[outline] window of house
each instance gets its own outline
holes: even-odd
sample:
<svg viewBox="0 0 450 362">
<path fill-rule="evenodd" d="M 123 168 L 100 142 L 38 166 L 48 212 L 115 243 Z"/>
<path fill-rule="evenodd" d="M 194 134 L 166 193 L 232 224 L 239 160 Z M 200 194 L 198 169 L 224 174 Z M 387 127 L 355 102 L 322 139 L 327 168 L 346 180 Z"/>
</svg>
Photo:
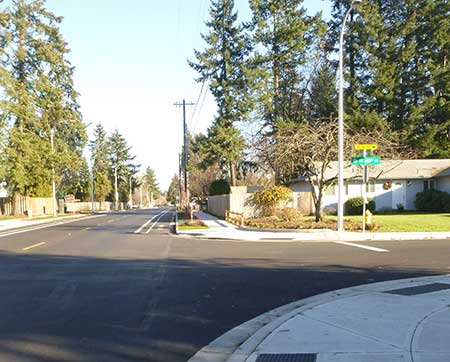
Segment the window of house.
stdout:
<svg viewBox="0 0 450 362">
<path fill-rule="evenodd" d="M 436 187 L 436 180 L 425 180 L 423 183 L 423 189 L 426 190 L 431 189 L 435 189 Z"/>
</svg>

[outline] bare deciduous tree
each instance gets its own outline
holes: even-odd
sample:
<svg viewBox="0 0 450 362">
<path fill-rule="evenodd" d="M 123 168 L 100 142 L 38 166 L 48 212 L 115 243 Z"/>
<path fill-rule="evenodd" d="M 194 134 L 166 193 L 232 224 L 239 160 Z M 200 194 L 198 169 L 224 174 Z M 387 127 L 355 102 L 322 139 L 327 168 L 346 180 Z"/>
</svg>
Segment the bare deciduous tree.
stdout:
<svg viewBox="0 0 450 362">
<path fill-rule="evenodd" d="M 322 207 L 322 201 L 325 188 L 337 181 L 337 174 L 329 177 L 326 172 L 333 161 L 337 161 L 338 157 L 337 147 L 338 143 L 338 121 L 331 118 L 327 120 L 321 119 L 310 122 L 294 123 L 285 123 L 281 125 L 273 139 L 261 138 L 257 145 L 260 157 L 265 162 L 275 166 L 279 170 L 282 181 L 287 182 L 296 178 L 301 178 L 310 184 L 315 210 L 316 221 L 323 220 Z M 379 147 L 377 154 L 387 159 L 413 158 L 413 154 L 408 149 L 395 143 L 395 135 L 388 135 L 382 130 L 376 130 L 369 132 L 361 130 L 356 134 L 345 128 L 345 144 L 344 151 L 345 167 L 350 167 L 350 157 L 354 155 L 353 146 L 358 143 L 376 143 Z"/>
</svg>

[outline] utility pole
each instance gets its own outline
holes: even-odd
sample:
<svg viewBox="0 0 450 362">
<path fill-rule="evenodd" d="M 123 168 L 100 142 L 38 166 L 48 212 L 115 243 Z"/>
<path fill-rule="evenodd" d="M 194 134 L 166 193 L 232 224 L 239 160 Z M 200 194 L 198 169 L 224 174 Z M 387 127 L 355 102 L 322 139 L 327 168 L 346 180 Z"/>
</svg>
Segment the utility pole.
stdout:
<svg viewBox="0 0 450 362">
<path fill-rule="evenodd" d="M 188 165 L 188 131 L 186 121 L 186 106 L 193 106 L 196 104 L 192 102 L 188 103 L 184 100 L 180 103 L 179 101 L 173 104 L 177 107 L 182 107 L 183 117 L 183 124 L 184 146 L 184 155 L 183 159 L 184 179 L 184 206 L 188 207 L 189 202 L 188 179 L 187 163 Z M 180 197 L 181 199 L 181 194 Z"/>
</svg>

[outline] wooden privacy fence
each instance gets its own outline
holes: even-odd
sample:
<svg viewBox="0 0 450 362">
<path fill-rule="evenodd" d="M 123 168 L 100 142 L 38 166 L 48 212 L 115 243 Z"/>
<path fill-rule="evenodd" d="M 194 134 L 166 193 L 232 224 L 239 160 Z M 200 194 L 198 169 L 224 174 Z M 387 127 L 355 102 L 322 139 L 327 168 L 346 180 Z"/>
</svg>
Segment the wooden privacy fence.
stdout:
<svg viewBox="0 0 450 362">
<path fill-rule="evenodd" d="M 22 215 L 34 216 L 49 215 L 53 214 L 53 209 L 54 207 L 52 198 L 48 198 L 32 197 L 16 195 L 17 196 L 5 198 L 0 198 L 0 215 L 13 215 L 17 216 Z"/>
<path fill-rule="evenodd" d="M 245 219 L 243 213 L 239 213 L 228 210 L 226 210 L 225 213 L 225 221 L 226 221 L 239 226 L 244 226 Z"/>
</svg>

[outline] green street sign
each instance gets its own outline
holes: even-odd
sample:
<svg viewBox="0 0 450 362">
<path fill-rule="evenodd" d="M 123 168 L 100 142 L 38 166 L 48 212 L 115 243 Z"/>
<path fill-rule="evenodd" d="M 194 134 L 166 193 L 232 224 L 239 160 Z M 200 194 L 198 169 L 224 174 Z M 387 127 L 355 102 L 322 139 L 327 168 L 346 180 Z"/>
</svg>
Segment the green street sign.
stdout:
<svg viewBox="0 0 450 362">
<path fill-rule="evenodd" d="M 352 162 L 351 160 L 352 165 L 360 165 L 364 166 L 371 165 L 380 165 L 381 163 L 381 157 L 379 156 L 369 156 L 365 157 L 352 157 Z"/>
</svg>

